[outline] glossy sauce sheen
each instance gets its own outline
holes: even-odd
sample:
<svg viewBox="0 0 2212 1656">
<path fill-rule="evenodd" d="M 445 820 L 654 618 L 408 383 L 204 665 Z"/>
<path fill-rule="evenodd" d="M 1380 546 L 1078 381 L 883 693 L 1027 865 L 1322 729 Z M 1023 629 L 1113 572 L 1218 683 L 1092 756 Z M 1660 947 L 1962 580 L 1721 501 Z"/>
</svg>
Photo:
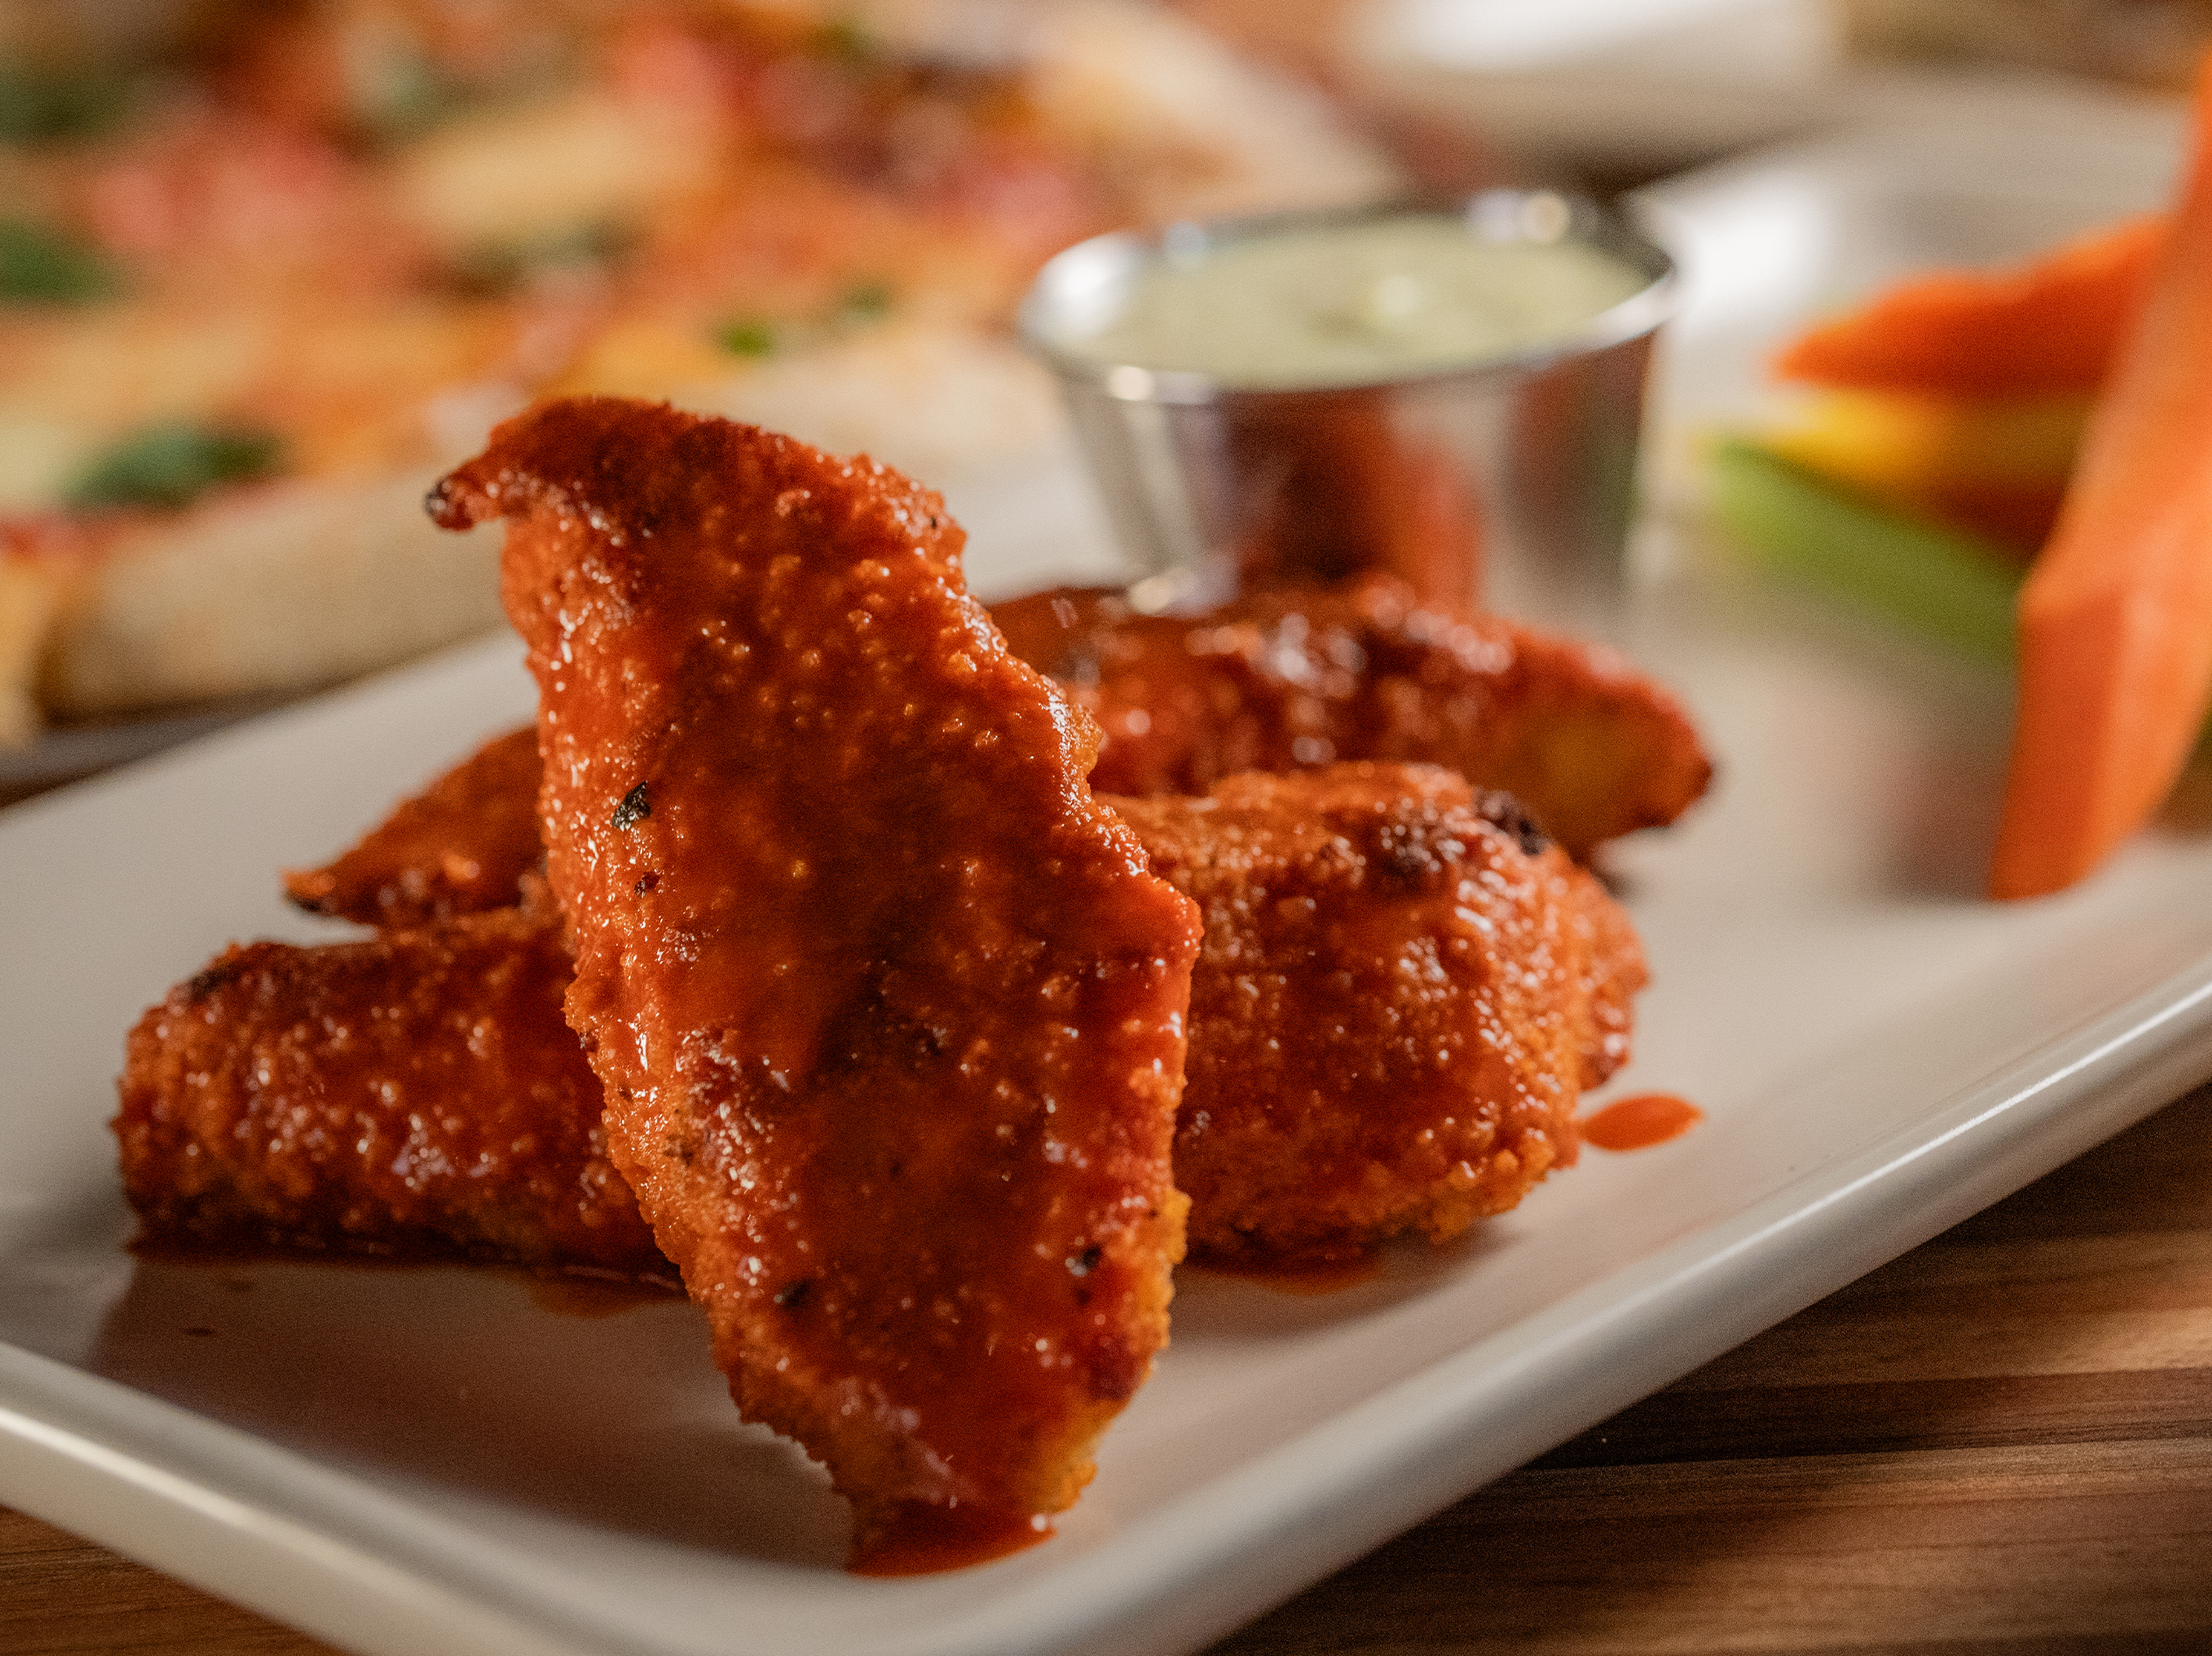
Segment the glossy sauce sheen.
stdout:
<svg viewBox="0 0 2212 1656">
<path fill-rule="evenodd" d="M 1472 794 L 1459 778 L 1431 767 L 1365 762 L 1289 775 L 1233 778 L 1203 798 L 1103 798 L 1139 838 L 1151 867 L 1200 904 L 1206 935 L 1192 974 L 1186 1074 L 1175 1149 L 1178 1184 L 1192 1199 L 1187 1230 L 1204 1258 L 1275 1282 L 1324 1278 L 1384 1237 L 1410 1227 L 1439 1238 L 1508 1204 L 1572 1149 L 1561 1123 L 1581 1087 L 1602 1080 L 1624 1060 L 1641 958 L 1625 918 L 1593 880 L 1545 845 L 1509 796 Z M 515 851 L 470 845 L 478 828 L 454 818 L 453 844 L 417 843 L 431 868 L 456 858 L 527 860 Z M 482 831 L 505 833 L 508 811 L 487 814 Z M 503 768 L 503 737 L 479 757 Z M 447 792 L 474 758 L 430 789 Z M 425 1026 L 414 1032 L 425 1045 L 447 1037 Z"/>
<path fill-rule="evenodd" d="M 1114 794 L 1198 793 L 1245 769 L 1298 770 L 1346 760 L 1382 759 L 1441 764 L 1465 774 L 1476 787 L 1509 790 L 1576 857 L 1617 834 L 1671 821 L 1700 796 L 1712 770 L 1692 725 L 1668 693 L 1600 650 L 1503 621 L 1421 604 L 1402 583 L 1384 578 L 1344 590 L 1287 589 L 1193 618 L 1140 616 L 1104 590 L 1060 590 L 1009 601 L 990 611 L 1013 653 L 1056 680 L 1107 733 L 1091 785 Z M 444 775 L 328 867 L 290 876 L 293 891 L 328 892 L 314 907 L 375 925 L 404 893 L 426 892 L 455 912 L 514 902 L 516 879 L 543 855 L 535 803 L 540 776 L 533 727 L 497 739 Z M 446 874 L 453 867 L 484 871 L 464 885 Z"/>
<path fill-rule="evenodd" d="M 594 1052 L 616 1158 L 715 1330 L 716 1356 L 743 1411 L 800 1439 L 855 1505 L 855 1567 L 881 1571 L 943 1567 L 1037 1540 L 1089 1476 L 1089 1442 L 1144 1378 L 1161 1344 L 1185 1205 L 1168 1170 L 1197 919 L 1187 901 L 1145 872 L 1143 848 L 1088 792 L 1093 731 L 1040 676 L 1009 655 L 961 582 L 958 535 L 935 496 L 890 473 L 744 427 L 605 398 L 548 404 L 511 423 L 432 496 L 446 524 L 510 516 L 503 592 L 541 686 L 548 872 L 578 946 L 568 1014 Z"/>
<path fill-rule="evenodd" d="M 561 1008 L 570 965 L 556 925 L 510 907 L 441 928 L 308 949 L 269 942 L 231 949 L 145 1014 L 128 1038 L 116 1130 L 127 1191 L 152 1243 L 487 1259 L 647 1273 L 666 1269 L 627 1187 L 608 1159 L 597 1087 Z"/>
<path fill-rule="evenodd" d="M 1199 903 L 1207 928 L 1192 995 L 1190 1063 L 1174 1149 L 1177 1181 L 1192 1197 L 1191 1244 L 1195 1258 L 1275 1267 L 1352 1260 L 1390 1236 L 1416 1230 L 1440 1242 L 1514 1204 L 1552 1167 L 1573 1160 L 1579 1090 L 1606 1079 L 1627 1057 L 1631 996 L 1644 982 L 1643 957 L 1628 919 L 1591 875 L 1535 834 L 1510 797 L 1474 796 L 1462 777 L 1434 767 L 1359 762 L 1289 776 L 1245 775 L 1205 797 L 1112 800 L 1144 843 L 1157 871 Z"/>
<path fill-rule="evenodd" d="M 1683 1135 L 1704 1119 L 1703 1111 L 1686 1100 L 1669 1094 L 1652 1093 L 1621 1099 L 1584 1118 L 1579 1124 L 1581 1139 L 1607 1151 L 1623 1152 L 1648 1148 Z"/>
<path fill-rule="evenodd" d="M 1246 770 L 1297 771 L 1348 760 L 1395 760 L 1445 765 L 1479 787 L 1510 791 L 1570 853 L 1581 859 L 1605 838 L 1672 821 L 1703 793 L 1712 770 L 1692 724 L 1672 696 L 1607 651 L 1486 617 L 1422 604 L 1401 582 L 1372 577 L 1347 589 L 1297 588 L 1262 594 L 1198 617 L 1132 615 L 1117 597 L 1100 590 L 1049 591 L 996 606 L 992 614 L 1017 654 L 1062 681 L 1106 733 L 1092 785 L 1114 795 L 1199 794 L 1223 778 Z"/>
<path fill-rule="evenodd" d="M 500 736 L 436 779 L 428 789 L 407 799 L 352 848 L 325 867 L 289 872 L 284 878 L 288 896 L 303 909 L 385 928 L 418 926 L 512 903 L 522 875 L 537 866 L 543 854 L 536 813 L 540 765 L 533 726 Z"/>
</svg>

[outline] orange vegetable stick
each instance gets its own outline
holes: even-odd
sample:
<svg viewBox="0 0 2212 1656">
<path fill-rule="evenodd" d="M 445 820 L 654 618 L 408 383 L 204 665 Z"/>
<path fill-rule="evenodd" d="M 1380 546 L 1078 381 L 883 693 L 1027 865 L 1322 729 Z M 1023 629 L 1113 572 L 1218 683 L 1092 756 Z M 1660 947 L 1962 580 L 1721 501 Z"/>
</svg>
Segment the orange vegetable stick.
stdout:
<svg viewBox="0 0 2212 1656">
<path fill-rule="evenodd" d="M 1780 377 L 1845 389 L 1924 392 L 1993 397 L 2094 390 L 2101 383 L 2137 314 L 2168 239 L 2169 220 L 2162 214 L 2128 219 L 2077 238 L 2026 264 L 1991 272 L 1939 271 L 1900 283 L 1859 309 L 1808 331 L 1781 350 L 1773 366 Z"/>
<path fill-rule="evenodd" d="M 2192 155 L 2170 242 L 2093 415 L 2058 524 L 2020 595 L 2020 707 L 1990 885 L 1993 896 L 2013 899 L 2057 891 L 2086 875 L 2155 809 L 2188 758 L 2212 690 L 2212 63 L 2197 81 Z"/>
</svg>

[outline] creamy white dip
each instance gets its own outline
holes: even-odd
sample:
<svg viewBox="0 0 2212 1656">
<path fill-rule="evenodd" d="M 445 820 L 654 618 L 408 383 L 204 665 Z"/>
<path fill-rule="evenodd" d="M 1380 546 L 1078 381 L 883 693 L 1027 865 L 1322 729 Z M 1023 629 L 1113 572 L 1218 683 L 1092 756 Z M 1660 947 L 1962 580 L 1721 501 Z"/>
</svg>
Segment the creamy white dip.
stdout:
<svg viewBox="0 0 2212 1656">
<path fill-rule="evenodd" d="M 1419 214 L 1262 236 L 1151 260 L 1135 274 L 1112 318 L 1094 332 L 1054 341 L 1064 351 L 1103 362 L 1194 372 L 1236 388 L 1266 389 L 1358 383 L 1480 364 L 1558 342 L 1649 285 L 1649 277 L 1620 259 L 1576 240 L 1482 239 L 1457 216 Z"/>
</svg>

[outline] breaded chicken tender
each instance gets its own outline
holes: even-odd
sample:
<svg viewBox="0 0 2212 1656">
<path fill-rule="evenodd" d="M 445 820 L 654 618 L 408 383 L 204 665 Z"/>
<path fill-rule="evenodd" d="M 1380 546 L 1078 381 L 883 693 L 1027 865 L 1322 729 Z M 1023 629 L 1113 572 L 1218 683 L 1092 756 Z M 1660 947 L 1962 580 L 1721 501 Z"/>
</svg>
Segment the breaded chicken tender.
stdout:
<svg viewBox="0 0 2212 1656">
<path fill-rule="evenodd" d="M 541 769 L 534 724 L 497 737 L 441 775 L 425 790 L 406 799 L 359 842 L 328 866 L 287 873 L 284 884 L 291 901 L 309 911 L 384 928 L 414 928 L 516 902 L 522 878 L 543 859 L 536 811 Z"/>
<path fill-rule="evenodd" d="M 1508 791 L 1578 859 L 1617 834 L 1671 822 L 1704 792 L 1712 768 L 1688 718 L 1668 693 L 1600 649 L 1490 617 L 1467 618 L 1415 603 L 1404 584 L 1378 577 L 1349 590 L 1282 590 L 1192 618 L 1144 617 L 1105 590 L 1054 590 L 998 604 L 990 614 L 1016 654 L 1055 679 L 1108 732 L 1092 785 L 1121 795 L 1196 793 L 1242 769 L 1293 771 L 1363 757 L 1435 763 L 1461 771 L 1477 787 Z M 397 923 L 512 902 L 512 878 L 537 861 L 536 739 L 527 729 L 494 742 L 454 768 L 335 864 L 287 877 L 295 902 L 373 925 Z"/>
<path fill-rule="evenodd" d="M 1644 983 L 1644 961 L 1628 918 L 1589 873 L 1544 841 L 1509 796 L 1473 793 L 1459 776 L 1434 767 L 1358 762 L 1289 776 L 1242 775 L 1204 797 L 1109 798 L 1144 843 L 1153 870 L 1200 904 L 1207 930 L 1192 988 L 1188 1073 L 1174 1147 L 1177 1181 L 1191 1197 L 1190 1243 L 1195 1257 L 1269 1266 L 1350 1259 L 1393 1235 L 1417 1229 L 1439 1242 L 1513 1204 L 1551 1168 L 1574 1159 L 1577 1097 L 1626 1060 L 1631 994 Z"/>
<path fill-rule="evenodd" d="M 962 581 L 959 536 L 936 495 L 867 462 L 845 462 L 756 429 L 616 399 L 575 399 L 520 416 L 432 497 L 448 526 L 509 518 L 502 590 L 540 685 L 548 872 L 577 948 L 568 1011 L 603 1082 L 612 1153 L 711 1328 L 741 1412 L 799 1439 L 854 1505 L 856 1568 L 894 1571 L 968 1561 L 1038 1538 L 1090 1476 L 1092 1439 L 1144 1381 L 1162 1344 L 1185 1204 L 1168 1172 L 1198 917 L 1086 787 L 1096 732 L 1040 675 L 1009 654 Z"/>
<path fill-rule="evenodd" d="M 1627 1059 L 1632 995 L 1643 983 L 1642 956 L 1627 917 L 1591 877 L 1546 845 L 1510 795 L 1476 792 L 1435 767 L 1365 762 L 1275 777 L 1250 774 L 1220 783 L 1208 797 L 1103 797 L 1139 838 L 1151 867 L 1200 905 L 1206 935 L 1192 974 L 1186 1074 L 1174 1155 L 1193 1251 L 1213 1260 L 1268 1268 L 1345 1259 L 1406 1230 L 1445 1240 L 1482 1216 L 1510 1207 L 1548 1169 L 1573 1158 L 1572 1119 L 1580 1091 L 1600 1084 Z M 411 847 L 433 869 L 456 853 L 425 840 Z"/>
<path fill-rule="evenodd" d="M 1053 590 L 999 605 L 992 613 L 1016 653 L 1069 687 L 1072 699 L 1096 716 L 1107 736 L 1092 785 L 1117 795 L 1195 794 L 1241 770 L 1287 771 L 1365 758 L 1431 762 L 1462 772 L 1475 786 L 1511 791 L 1551 836 L 1580 859 L 1608 838 L 1672 821 L 1704 791 L 1712 769 L 1693 727 L 1672 697 L 1607 650 L 1503 621 L 1421 605 L 1401 582 L 1377 576 L 1347 588 L 1282 589 L 1192 618 L 1141 616 L 1104 590 Z"/>
<path fill-rule="evenodd" d="M 129 1037 L 116 1123 L 125 1186 L 149 1241 L 401 1256 L 468 1258 L 646 1274 L 667 1271 L 629 1190 L 607 1157 L 598 1088 L 561 1010 L 570 967 L 556 915 L 515 907 L 427 929 L 313 949 L 266 942 L 230 949 L 148 1011 Z"/>
</svg>

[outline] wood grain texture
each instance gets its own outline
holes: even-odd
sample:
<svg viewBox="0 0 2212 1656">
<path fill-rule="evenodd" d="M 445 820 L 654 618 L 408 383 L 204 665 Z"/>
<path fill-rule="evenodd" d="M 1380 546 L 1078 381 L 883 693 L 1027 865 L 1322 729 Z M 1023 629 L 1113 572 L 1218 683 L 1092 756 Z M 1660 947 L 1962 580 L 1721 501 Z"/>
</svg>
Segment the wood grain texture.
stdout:
<svg viewBox="0 0 2212 1656">
<path fill-rule="evenodd" d="M 1215 1647 L 1213 1656 L 2195 1656 L 2212 1648 L 2212 1088 L 2209 1088 L 1441 1514 Z M 0 1511 L 0 1656 L 138 1651 L 172 1656 L 319 1656 L 329 1649 L 29 1519 Z"/>
<path fill-rule="evenodd" d="M 9 1656 L 87 1656 L 143 1653 L 148 1656 L 330 1656 L 327 1646 L 17 1513 L 0 1508 L 0 1653 Z"/>
<path fill-rule="evenodd" d="M 2208 1088 L 1465 1501 L 1223 1643 L 1214 1656 L 1658 1656 L 1662 1653 L 1786 1653 L 1802 1656 L 2174 1656 L 2212 1649 L 2212 1090 Z"/>
</svg>

